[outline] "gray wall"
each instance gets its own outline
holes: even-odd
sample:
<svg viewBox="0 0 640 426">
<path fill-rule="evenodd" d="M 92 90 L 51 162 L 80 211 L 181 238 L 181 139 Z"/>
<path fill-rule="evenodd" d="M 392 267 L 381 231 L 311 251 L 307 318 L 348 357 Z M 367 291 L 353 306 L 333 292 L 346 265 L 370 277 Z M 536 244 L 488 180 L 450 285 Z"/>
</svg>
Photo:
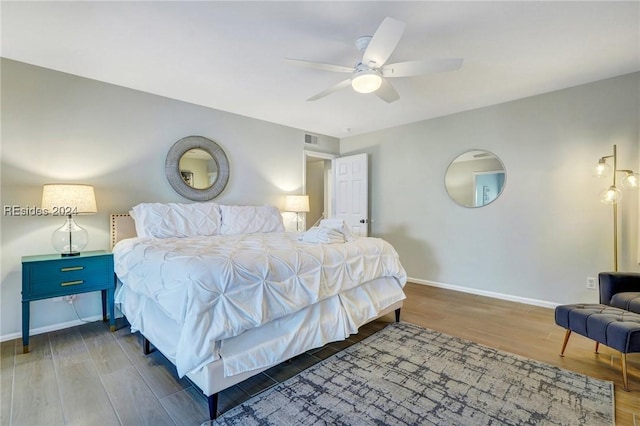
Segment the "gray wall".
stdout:
<svg viewBox="0 0 640 426">
<path fill-rule="evenodd" d="M 77 222 L 88 229 L 90 242 L 87 250 L 108 249 L 108 218 L 110 213 L 126 212 L 138 202 L 188 202 L 173 191 L 164 175 L 164 163 L 167 152 L 174 142 L 187 135 L 202 135 L 215 141 L 225 150 L 230 162 L 231 175 L 227 188 L 216 201 L 227 204 L 272 204 L 284 208 L 284 193 L 301 193 L 303 163 L 304 131 L 198 106 L 3 59 L 1 65 L 2 136 L 1 159 L 1 200 L 3 206 L 40 206 L 43 183 L 66 182 L 88 183 L 95 186 L 99 214 L 78 217 Z M 50 240 L 52 232 L 64 222 L 60 217 L 1 217 L 0 236 L 2 254 L 0 298 L 0 335 L 3 339 L 20 332 L 21 304 L 21 256 L 54 252 Z M 46 300 L 32 303 L 31 328 L 41 329 L 76 320 L 72 307 L 65 303 Z M 92 317 L 100 314 L 99 293 L 91 293 L 78 296 L 76 305 L 81 316 Z M 319 135 L 317 151 L 337 153 L 340 147 L 337 139 Z M 285 212 L 285 223 L 290 227 L 291 214 Z"/>
<path fill-rule="evenodd" d="M 382 236 L 395 245 L 410 276 L 420 282 L 433 282 L 477 292 L 559 303 L 597 300 L 597 293 L 585 289 L 586 277 L 612 268 L 612 209 L 597 202 L 597 194 L 607 183 L 591 177 L 591 168 L 600 156 L 609 154 L 615 142 L 618 146 L 620 167 L 637 169 L 640 165 L 639 119 L 640 73 L 570 89 L 341 140 L 341 153 L 370 152 L 372 235 Z M 53 182 L 81 182 L 95 185 L 99 214 L 77 218 L 90 232 L 89 250 L 108 248 L 108 214 L 126 211 L 138 202 L 187 202 L 173 191 L 164 177 L 164 157 L 173 143 L 186 135 L 202 135 L 217 141 L 228 155 L 232 171 L 229 185 L 217 200 L 221 203 L 263 204 L 270 203 L 282 207 L 285 193 L 301 193 L 304 131 L 193 105 L 3 59 L 1 63 L 2 90 L 1 205 L 39 206 L 42 184 Z M 0 338 L 16 337 L 20 330 L 20 256 L 51 252 L 50 235 L 62 222 L 58 217 L 1 217 Z M 507 171 L 506 187 L 499 200 L 484 208 L 469 209 L 458 206 L 448 196 L 444 187 L 444 173 L 451 159 L 471 148 L 487 149 L 502 158 Z M 621 205 L 621 269 L 638 271 L 638 193 L 626 193 Z M 69 304 L 41 300 L 32 304 L 32 328 L 43 330 L 77 320 Z M 97 317 L 100 311 L 99 296 L 94 293 L 79 296 L 76 307 L 82 317 Z M 337 139 L 320 136 L 317 151 L 338 153 Z"/>
<path fill-rule="evenodd" d="M 613 227 L 612 208 L 598 202 L 598 192 L 612 183 L 591 177 L 591 172 L 599 157 L 612 154 L 612 144 L 618 145 L 619 167 L 637 170 L 640 163 L 639 121 L 640 73 L 629 75 L 516 101 L 348 138 L 341 140 L 341 155 L 364 152 L 370 153 L 372 235 L 384 237 L 396 247 L 409 276 L 420 282 L 430 282 L 483 294 L 505 295 L 531 301 L 562 303 L 598 300 L 597 292 L 586 290 L 586 277 L 613 268 Z M 449 198 L 444 186 L 444 175 L 449 162 L 468 149 L 486 149 L 501 158 L 506 168 L 506 185 L 502 196 L 490 205 L 477 209 L 460 207 Z M 620 270 L 638 271 L 638 192 L 626 192 L 620 206 Z"/>
</svg>

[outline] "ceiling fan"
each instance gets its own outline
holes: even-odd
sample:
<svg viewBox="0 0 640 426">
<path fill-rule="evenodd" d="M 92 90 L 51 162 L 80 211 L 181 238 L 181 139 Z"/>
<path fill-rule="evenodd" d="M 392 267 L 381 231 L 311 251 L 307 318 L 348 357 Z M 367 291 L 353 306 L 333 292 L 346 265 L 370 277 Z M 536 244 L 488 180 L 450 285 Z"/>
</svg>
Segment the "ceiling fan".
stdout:
<svg viewBox="0 0 640 426">
<path fill-rule="evenodd" d="M 399 95 L 387 78 L 406 77 L 457 70 L 462 66 L 463 58 L 454 58 L 410 61 L 391 64 L 385 64 L 399 42 L 406 24 L 396 19 L 386 17 L 372 36 L 364 36 L 356 39 L 356 45 L 363 54 L 362 59 L 353 67 L 316 62 L 298 59 L 285 58 L 285 61 L 299 65 L 332 72 L 351 73 L 350 77 L 307 99 L 309 101 L 314 101 L 351 85 L 355 91 L 362 93 L 374 93 L 385 102 L 391 103 L 399 99 Z"/>
</svg>

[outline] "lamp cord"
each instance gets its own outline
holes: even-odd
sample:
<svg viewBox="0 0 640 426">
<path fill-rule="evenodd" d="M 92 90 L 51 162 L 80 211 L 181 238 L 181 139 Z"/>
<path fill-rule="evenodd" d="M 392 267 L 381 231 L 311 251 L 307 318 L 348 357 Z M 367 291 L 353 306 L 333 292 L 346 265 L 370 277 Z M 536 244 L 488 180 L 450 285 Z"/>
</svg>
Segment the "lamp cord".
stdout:
<svg viewBox="0 0 640 426">
<path fill-rule="evenodd" d="M 71 304 L 75 313 L 77 317 L 81 322 L 88 323 L 93 322 L 84 319 L 80 317 L 74 302 L 76 301 L 71 301 L 70 305 Z"/>
</svg>

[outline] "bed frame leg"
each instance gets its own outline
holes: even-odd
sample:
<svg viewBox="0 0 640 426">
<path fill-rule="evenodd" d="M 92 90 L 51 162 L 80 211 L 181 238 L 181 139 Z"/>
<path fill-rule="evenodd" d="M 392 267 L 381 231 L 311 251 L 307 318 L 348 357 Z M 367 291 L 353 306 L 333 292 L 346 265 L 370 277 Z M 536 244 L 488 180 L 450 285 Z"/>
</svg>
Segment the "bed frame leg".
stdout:
<svg viewBox="0 0 640 426">
<path fill-rule="evenodd" d="M 400 322 L 400 316 L 401 308 L 399 308 L 395 310 L 395 320 L 396 322 Z"/>
<path fill-rule="evenodd" d="M 151 353 L 150 344 L 149 340 L 145 337 L 143 335 L 143 353 L 144 355 L 148 355 Z"/>
<path fill-rule="evenodd" d="M 214 394 L 207 397 L 208 403 L 210 420 L 213 420 L 217 418 L 218 395 L 218 394 L 219 393 Z"/>
</svg>

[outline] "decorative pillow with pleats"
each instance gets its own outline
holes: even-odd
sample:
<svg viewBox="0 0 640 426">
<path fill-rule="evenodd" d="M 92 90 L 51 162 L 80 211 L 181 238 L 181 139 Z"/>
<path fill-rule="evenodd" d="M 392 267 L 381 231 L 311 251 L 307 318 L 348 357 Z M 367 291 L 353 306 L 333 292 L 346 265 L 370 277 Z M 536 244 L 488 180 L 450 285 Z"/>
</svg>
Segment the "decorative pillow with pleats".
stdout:
<svg viewBox="0 0 640 426">
<path fill-rule="evenodd" d="M 136 233 L 140 237 L 162 238 L 219 235 L 221 228 L 221 217 L 220 206 L 216 203 L 208 202 L 200 203 L 142 203 L 134 206 L 130 212 L 135 222 Z"/>
<path fill-rule="evenodd" d="M 284 228 L 282 215 L 276 207 L 268 205 L 262 206 L 238 206 L 220 205 L 220 208 L 222 217 L 221 234 L 226 235 L 256 233 L 283 232 Z"/>
</svg>

